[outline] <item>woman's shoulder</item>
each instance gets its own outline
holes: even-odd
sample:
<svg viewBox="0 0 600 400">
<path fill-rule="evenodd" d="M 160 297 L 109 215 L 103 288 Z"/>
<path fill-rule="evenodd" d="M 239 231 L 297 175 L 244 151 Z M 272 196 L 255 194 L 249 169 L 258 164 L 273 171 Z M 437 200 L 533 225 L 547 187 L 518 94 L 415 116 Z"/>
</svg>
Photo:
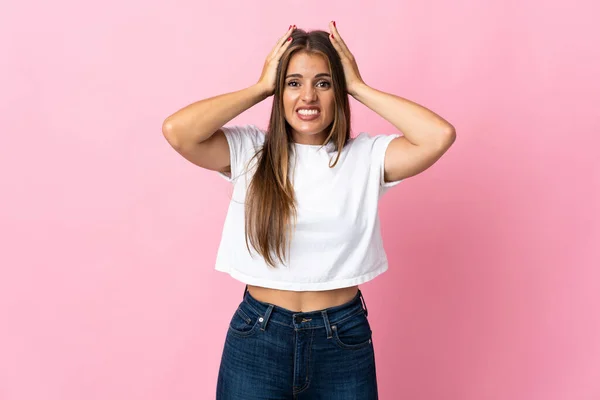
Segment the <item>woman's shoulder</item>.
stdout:
<svg viewBox="0 0 600 400">
<path fill-rule="evenodd" d="M 351 139 L 351 143 L 352 153 L 355 155 L 359 155 L 378 158 L 381 153 L 384 153 L 387 146 L 391 141 L 401 135 L 397 134 L 378 134 L 372 135 L 366 132 L 360 132 L 355 138 Z"/>
<path fill-rule="evenodd" d="M 382 137 L 388 135 L 379 134 L 381 135 L 372 135 L 366 132 L 361 132 L 355 137 L 350 139 L 350 142 L 354 148 L 355 147 L 363 149 L 367 149 L 373 146 L 374 143 Z"/>
<path fill-rule="evenodd" d="M 401 135 L 398 134 L 378 134 L 372 135 L 366 132 L 362 132 L 354 138 L 354 143 L 360 146 L 371 147 L 380 145 L 384 145 L 386 143 Z"/>
<path fill-rule="evenodd" d="M 383 134 L 371 134 L 367 132 L 360 132 L 353 140 L 357 142 L 358 143 L 372 143 L 383 138 L 386 138 L 393 135 Z"/>
<path fill-rule="evenodd" d="M 252 145 L 255 147 L 261 146 L 264 143 L 266 131 L 253 124 L 243 124 L 239 125 L 234 125 L 224 126 L 222 129 L 226 136 L 232 140 L 242 143 L 246 145 Z"/>
</svg>

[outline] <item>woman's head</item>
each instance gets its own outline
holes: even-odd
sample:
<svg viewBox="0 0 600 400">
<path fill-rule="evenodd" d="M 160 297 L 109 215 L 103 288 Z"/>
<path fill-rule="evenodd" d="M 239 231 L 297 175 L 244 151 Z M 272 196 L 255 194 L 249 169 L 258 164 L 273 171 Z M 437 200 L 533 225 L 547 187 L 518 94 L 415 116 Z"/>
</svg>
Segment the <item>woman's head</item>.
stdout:
<svg viewBox="0 0 600 400">
<path fill-rule="evenodd" d="M 292 42 L 281 57 L 278 69 L 271 119 L 271 124 L 277 126 L 284 123 L 288 141 L 307 144 L 323 144 L 332 139 L 338 146 L 343 146 L 350 136 L 350 117 L 349 104 L 343 67 L 339 56 L 331 43 L 327 32 L 319 30 L 308 32 L 296 28 L 291 34 Z M 305 116 L 298 112 L 303 108 L 313 108 L 317 111 L 308 111 L 309 114 L 318 114 Z"/>
<path fill-rule="evenodd" d="M 283 261 L 288 253 L 295 225 L 296 211 L 294 188 L 291 179 L 290 155 L 296 153 L 295 143 L 324 145 L 331 142 L 338 155 L 331 168 L 336 166 L 342 149 L 350 138 L 350 109 L 344 72 L 340 57 L 331 43 L 327 32 L 320 30 L 309 32 L 297 28 L 292 33 L 292 42 L 281 56 L 277 71 L 277 76 L 269 125 L 263 146 L 256 154 L 258 161 L 246 195 L 245 216 L 246 243 L 249 250 L 248 240 L 269 265 L 274 266 L 276 257 Z M 303 119 L 298 110 L 312 108 L 319 110 L 312 120 Z"/>
<path fill-rule="evenodd" d="M 333 121 L 335 105 L 334 90 L 328 64 L 325 57 L 319 54 L 300 51 L 291 56 L 281 93 L 285 118 L 290 128 L 292 140 L 297 143 L 312 144 L 323 144 L 328 136 L 327 129 Z"/>
</svg>

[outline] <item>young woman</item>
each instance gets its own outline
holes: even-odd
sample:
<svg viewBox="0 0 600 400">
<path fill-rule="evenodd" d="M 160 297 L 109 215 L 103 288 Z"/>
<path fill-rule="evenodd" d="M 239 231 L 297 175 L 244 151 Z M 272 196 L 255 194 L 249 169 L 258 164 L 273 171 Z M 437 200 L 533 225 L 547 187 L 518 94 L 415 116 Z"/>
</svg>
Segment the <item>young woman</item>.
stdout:
<svg viewBox="0 0 600 400">
<path fill-rule="evenodd" d="M 392 186 L 427 169 L 449 149 L 456 136 L 453 126 L 435 113 L 409 100 L 371 88 L 361 78 L 356 61 L 332 21 L 329 33 L 324 31 L 305 32 L 293 26 L 280 38 L 267 58 L 260 78 L 256 84 L 242 90 L 217 96 L 191 104 L 168 117 L 163 124 L 163 133 L 170 144 L 185 158 L 201 167 L 216 171 L 233 184 L 233 192 L 217 257 L 216 269 L 246 284 L 243 297 L 230 322 L 221 361 L 217 385 L 217 399 L 377 399 L 377 388 L 374 351 L 366 304 L 358 285 L 371 280 L 387 270 L 388 264 L 381 237 L 377 212 L 378 199 Z M 403 135 L 350 136 L 349 94 L 394 125 Z M 232 118 L 273 94 L 273 105 L 268 129 L 264 131 L 253 125 L 225 126 Z"/>
</svg>

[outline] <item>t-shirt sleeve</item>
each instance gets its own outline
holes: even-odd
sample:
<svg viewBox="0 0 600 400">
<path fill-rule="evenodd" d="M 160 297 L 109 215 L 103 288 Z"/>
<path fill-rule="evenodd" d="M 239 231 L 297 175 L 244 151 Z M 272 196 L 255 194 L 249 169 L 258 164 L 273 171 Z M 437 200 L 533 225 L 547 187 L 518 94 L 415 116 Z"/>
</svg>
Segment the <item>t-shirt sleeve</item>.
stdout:
<svg viewBox="0 0 600 400">
<path fill-rule="evenodd" d="M 401 136 L 399 134 L 383 135 L 377 135 L 372 138 L 371 157 L 372 168 L 374 168 L 377 172 L 377 176 L 379 180 L 380 191 L 380 195 L 383 195 L 388 190 L 401 182 L 402 180 L 387 182 L 384 181 L 385 154 L 388 147 L 392 140 Z"/>
<path fill-rule="evenodd" d="M 257 151 L 261 148 L 264 143 L 265 136 L 265 132 L 254 125 L 248 124 L 239 126 L 225 126 L 221 128 L 224 133 L 228 143 L 230 152 L 230 165 L 231 173 L 229 174 L 223 172 L 217 171 L 219 175 L 228 181 L 234 183 L 238 177 L 244 173 L 249 162 Z"/>
</svg>

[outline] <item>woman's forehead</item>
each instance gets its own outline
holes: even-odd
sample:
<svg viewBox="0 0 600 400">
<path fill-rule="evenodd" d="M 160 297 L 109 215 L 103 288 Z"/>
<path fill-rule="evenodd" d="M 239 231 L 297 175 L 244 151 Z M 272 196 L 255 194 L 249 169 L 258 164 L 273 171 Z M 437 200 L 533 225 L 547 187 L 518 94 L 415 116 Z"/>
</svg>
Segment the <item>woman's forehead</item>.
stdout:
<svg viewBox="0 0 600 400">
<path fill-rule="evenodd" d="M 292 58 L 288 66 L 286 75 L 299 74 L 305 77 L 312 77 L 318 74 L 324 73 L 328 74 L 330 72 L 328 63 L 323 56 L 317 54 L 297 53 Z"/>
</svg>

